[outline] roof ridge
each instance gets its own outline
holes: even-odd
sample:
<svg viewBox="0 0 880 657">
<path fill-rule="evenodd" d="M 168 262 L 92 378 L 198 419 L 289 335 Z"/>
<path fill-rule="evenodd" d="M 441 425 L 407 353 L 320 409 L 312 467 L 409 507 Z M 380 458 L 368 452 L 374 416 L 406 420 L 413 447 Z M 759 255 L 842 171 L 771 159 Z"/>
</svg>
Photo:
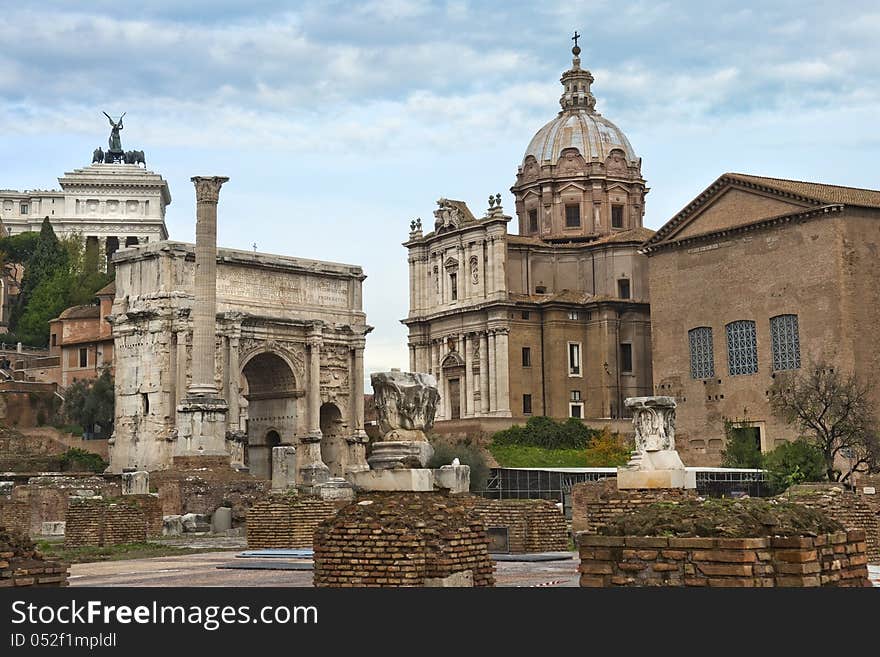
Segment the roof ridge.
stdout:
<svg viewBox="0 0 880 657">
<path fill-rule="evenodd" d="M 748 174 L 736 172 L 726 172 L 724 176 L 735 176 L 745 178 L 759 179 L 771 181 L 776 181 L 796 183 L 807 185 L 817 185 L 827 187 L 832 187 L 840 189 L 846 189 L 873 192 L 880 192 L 880 190 L 869 188 L 844 185 L 838 185 L 830 183 L 783 178 L 768 176 L 762 176 L 754 174 Z"/>
</svg>

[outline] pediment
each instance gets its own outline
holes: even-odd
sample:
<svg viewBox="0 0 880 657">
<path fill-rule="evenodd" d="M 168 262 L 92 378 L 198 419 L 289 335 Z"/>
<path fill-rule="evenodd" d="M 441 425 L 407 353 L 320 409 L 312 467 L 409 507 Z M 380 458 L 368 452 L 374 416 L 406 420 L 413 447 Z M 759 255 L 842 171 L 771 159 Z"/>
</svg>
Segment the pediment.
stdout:
<svg viewBox="0 0 880 657">
<path fill-rule="evenodd" d="M 558 188 L 559 193 L 563 193 L 571 189 L 575 189 L 579 192 L 584 192 L 586 188 L 584 185 L 573 182 L 569 182 L 569 183 L 562 185 Z"/>
<path fill-rule="evenodd" d="M 810 200 L 776 193 L 771 190 L 759 189 L 738 184 L 735 180 L 722 176 L 705 191 L 662 227 L 647 244 L 657 244 L 732 229 L 764 220 L 816 207 Z"/>
</svg>

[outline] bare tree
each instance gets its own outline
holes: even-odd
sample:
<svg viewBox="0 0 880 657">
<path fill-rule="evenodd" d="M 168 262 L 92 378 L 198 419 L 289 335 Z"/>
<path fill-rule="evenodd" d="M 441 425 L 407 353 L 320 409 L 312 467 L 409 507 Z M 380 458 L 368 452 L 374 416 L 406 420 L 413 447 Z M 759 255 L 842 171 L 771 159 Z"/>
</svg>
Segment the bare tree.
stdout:
<svg viewBox="0 0 880 657">
<path fill-rule="evenodd" d="M 826 363 L 812 363 L 799 370 L 778 374 L 770 392 L 770 405 L 775 415 L 789 423 L 796 425 L 806 438 L 823 452 L 828 480 L 845 482 L 851 478 L 854 472 L 873 472 L 880 466 L 880 440 L 877 433 L 877 411 L 871 398 L 872 384 L 860 380 L 854 375 L 845 376 Z M 843 471 L 836 469 L 838 463 L 845 464 Z"/>
</svg>

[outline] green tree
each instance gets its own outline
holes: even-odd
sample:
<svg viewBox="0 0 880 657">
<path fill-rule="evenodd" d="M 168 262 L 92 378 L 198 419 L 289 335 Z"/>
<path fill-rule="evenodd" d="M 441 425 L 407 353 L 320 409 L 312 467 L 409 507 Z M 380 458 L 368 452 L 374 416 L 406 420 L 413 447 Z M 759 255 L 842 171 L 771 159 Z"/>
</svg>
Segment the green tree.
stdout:
<svg viewBox="0 0 880 657">
<path fill-rule="evenodd" d="M 827 363 L 810 363 L 799 370 L 779 374 L 770 390 L 770 404 L 774 414 L 797 428 L 800 433 L 822 453 L 827 479 L 834 481 L 847 481 L 856 472 L 873 472 L 880 469 L 880 440 L 876 426 L 877 409 L 873 399 L 871 385 L 852 374 L 845 375 Z"/>
<path fill-rule="evenodd" d="M 744 426 L 748 421 L 737 421 L 724 418 L 724 429 L 727 443 L 721 453 L 721 467 L 740 468 L 761 468 L 763 460 L 760 448 L 752 427 Z"/>
<path fill-rule="evenodd" d="M 794 441 L 783 443 L 764 456 L 764 468 L 767 472 L 771 487 L 775 493 L 781 492 L 794 483 L 821 481 L 825 479 L 825 462 L 821 450 L 804 438 L 800 438 Z"/>
<path fill-rule="evenodd" d="M 74 383 L 68 387 L 65 396 L 64 411 L 68 421 L 81 425 L 87 431 L 94 433 L 100 437 L 109 437 L 112 432 L 114 416 L 114 383 L 108 369 L 105 369 L 98 378 L 92 381 L 81 380 Z"/>
<path fill-rule="evenodd" d="M 433 444 L 434 451 L 433 455 L 426 465 L 430 468 L 438 468 L 452 463 L 453 459 L 458 458 L 461 465 L 468 465 L 470 469 L 470 478 L 469 491 L 476 493 L 485 490 L 488 480 L 490 469 L 482 452 L 478 446 L 468 443 L 451 444 L 444 442 Z"/>
</svg>

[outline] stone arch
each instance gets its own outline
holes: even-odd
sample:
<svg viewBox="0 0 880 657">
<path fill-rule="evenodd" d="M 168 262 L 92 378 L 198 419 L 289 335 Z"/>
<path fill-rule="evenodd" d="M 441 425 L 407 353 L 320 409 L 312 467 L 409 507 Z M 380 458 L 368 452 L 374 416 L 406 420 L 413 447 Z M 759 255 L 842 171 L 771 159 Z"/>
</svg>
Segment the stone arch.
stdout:
<svg viewBox="0 0 880 657">
<path fill-rule="evenodd" d="M 442 374 L 442 389 L 447 397 L 445 408 L 447 419 L 457 419 L 463 416 L 464 408 L 462 400 L 465 383 L 465 360 L 458 351 L 452 351 L 444 357 L 441 364 Z"/>
<path fill-rule="evenodd" d="M 330 475 L 334 477 L 342 477 L 344 473 L 346 449 L 345 435 L 346 427 L 341 411 L 335 403 L 327 402 L 320 407 L 320 427 L 322 436 L 320 445 L 321 453 L 321 459 L 330 471 Z"/>
<path fill-rule="evenodd" d="M 246 358 L 241 369 L 242 388 L 245 392 L 244 396 L 248 403 L 247 433 L 248 437 L 247 458 L 251 472 L 255 477 L 270 478 L 272 448 L 279 445 L 293 444 L 299 416 L 298 399 L 302 395 L 297 388 L 294 371 L 287 359 L 275 352 L 262 350 Z M 274 442 L 273 434 L 278 436 L 278 442 Z"/>
</svg>

